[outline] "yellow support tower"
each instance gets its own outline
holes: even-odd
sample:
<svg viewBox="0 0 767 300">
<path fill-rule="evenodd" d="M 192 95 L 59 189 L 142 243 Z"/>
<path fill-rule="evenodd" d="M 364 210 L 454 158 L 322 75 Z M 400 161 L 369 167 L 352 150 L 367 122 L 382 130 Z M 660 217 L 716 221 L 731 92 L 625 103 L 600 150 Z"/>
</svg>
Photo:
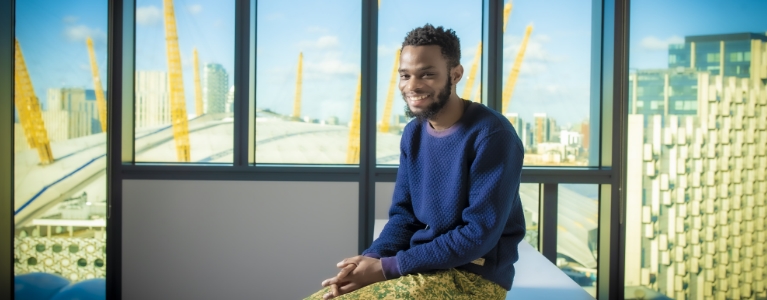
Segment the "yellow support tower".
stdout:
<svg viewBox="0 0 767 300">
<path fill-rule="evenodd" d="M 183 162 L 187 162 L 191 161 L 188 123 L 183 83 L 183 78 L 177 30 L 173 4 L 173 0 L 164 0 L 164 15 L 169 78 L 171 117 L 178 161 Z"/>
<path fill-rule="evenodd" d="M 512 3 L 510 2 L 504 5 L 504 14 L 503 29 L 504 34 L 505 32 L 509 16 L 511 12 L 512 8 Z"/>
<path fill-rule="evenodd" d="M 502 108 L 501 112 L 506 113 L 508 108 L 510 104 L 511 97 L 513 93 L 515 85 L 520 69 L 522 61 L 524 57 L 525 50 L 531 33 L 533 28 L 533 25 L 528 25 L 526 31 L 525 35 L 523 40 L 511 71 L 503 90 L 502 95 Z"/>
<path fill-rule="evenodd" d="M 34 93 L 34 90 L 18 40 L 15 40 L 15 64 L 14 81 L 15 89 L 14 98 L 20 121 L 30 148 L 37 149 L 41 164 L 46 165 L 52 163 L 54 159 L 38 100 Z"/>
<path fill-rule="evenodd" d="M 89 36 L 86 41 L 86 42 L 88 48 L 91 66 L 92 73 L 94 82 L 94 89 L 96 96 L 98 113 L 102 132 L 107 133 L 107 107 L 104 93 L 102 87 L 101 83 L 92 40 Z"/>
<path fill-rule="evenodd" d="M 395 88 L 397 84 L 398 72 L 399 61 L 401 50 L 397 48 L 395 55 L 395 59 L 390 80 L 390 84 L 387 92 L 387 96 L 383 113 L 382 120 L 380 128 L 379 127 L 380 132 L 389 132 L 390 129 L 391 113 L 395 91 Z"/>
<path fill-rule="evenodd" d="M 195 96 L 196 112 L 196 116 L 200 116 L 204 114 L 203 101 L 202 96 L 201 83 L 199 69 L 199 65 L 198 52 L 196 48 L 194 48 L 193 53 L 194 80 L 195 88 Z"/>
<path fill-rule="evenodd" d="M 353 108 L 348 142 L 346 164 L 359 164 L 360 144 L 360 118 L 361 120 L 360 111 L 361 85 L 361 73 L 358 77 L 358 81 L 355 100 Z"/>
<path fill-rule="evenodd" d="M 477 51 L 470 70 L 463 92 L 462 97 L 464 99 L 470 99 L 472 89 L 480 60 L 482 53 L 482 42 L 480 41 L 478 45 Z M 474 99 L 474 101 L 478 101 L 478 99 Z"/>
<path fill-rule="evenodd" d="M 301 51 L 299 57 L 297 71 L 297 78 L 296 82 L 295 95 L 293 112 L 292 117 L 296 119 L 300 119 L 301 110 L 302 76 L 302 64 L 303 56 Z"/>
<path fill-rule="evenodd" d="M 478 88 L 473 99 L 474 102 L 482 103 L 481 102 L 482 88 L 482 84 L 481 81 L 478 85 Z"/>
</svg>

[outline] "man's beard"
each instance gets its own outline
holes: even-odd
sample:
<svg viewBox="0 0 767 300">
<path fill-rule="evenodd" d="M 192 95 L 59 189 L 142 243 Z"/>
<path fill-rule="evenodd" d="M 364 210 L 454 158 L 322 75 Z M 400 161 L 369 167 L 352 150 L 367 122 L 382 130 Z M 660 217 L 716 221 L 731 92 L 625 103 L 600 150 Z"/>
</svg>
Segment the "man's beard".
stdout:
<svg viewBox="0 0 767 300">
<path fill-rule="evenodd" d="M 451 94 L 451 78 L 449 75 L 444 88 L 436 95 L 437 101 L 432 103 L 425 108 L 422 112 L 417 113 L 412 111 L 407 103 L 407 98 L 403 92 L 403 98 L 406 102 L 405 109 L 405 113 L 408 118 L 416 118 L 420 122 L 431 118 L 437 114 L 447 104 Z"/>
</svg>

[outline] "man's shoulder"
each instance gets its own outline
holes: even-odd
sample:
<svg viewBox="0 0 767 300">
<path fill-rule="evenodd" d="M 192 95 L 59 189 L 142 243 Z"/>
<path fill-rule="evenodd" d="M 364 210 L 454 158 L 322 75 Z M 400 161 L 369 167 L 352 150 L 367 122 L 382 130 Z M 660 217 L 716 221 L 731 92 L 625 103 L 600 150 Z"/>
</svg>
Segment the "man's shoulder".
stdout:
<svg viewBox="0 0 767 300">
<path fill-rule="evenodd" d="M 472 103 L 467 112 L 467 124 L 472 130 L 476 130 L 488 135 L 495 132 L 507 130 L 510 131 L 514 131 L 513 127 L 508 119 L 498 112 L 480 103 Z"/>
</svg>

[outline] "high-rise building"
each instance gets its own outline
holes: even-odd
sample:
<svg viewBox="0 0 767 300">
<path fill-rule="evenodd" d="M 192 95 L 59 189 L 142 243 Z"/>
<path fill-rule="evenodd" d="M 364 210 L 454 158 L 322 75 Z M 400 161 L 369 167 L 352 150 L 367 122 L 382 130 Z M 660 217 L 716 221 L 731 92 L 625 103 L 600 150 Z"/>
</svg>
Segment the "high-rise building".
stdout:
<svg viewBox="0 0 767 300">
<path fill-rule="evenodd" d="M 228 113 L 233 113 L 234 107 L 234 103 L 235 87 L 232 85 L 229 90 L 227 94 L 225 105 L 225 112 Z"/>
<path fill-rule="evenodd" d="M 165 125 L 170 124 L 170 112 L 169 85 L 167 73 L 162 71 L 136 71 L 135 94 L 135 128 L 141 128 Z"/>
<path fill-rule="evenodd" d="M 514 128 L 518 136 L 521 140 L 524 148 L 527 148 L 530 142 L 527 136 L 527 131 L 528 129 L 523 120 L 523 119 L 518 116 L 518 113 L 507 113 L 505 115 L 510 122 Z"/>
<path fill-rule="evenodd" d="M 752 72 L 767 72 L 759 69 L 761 54 L 766 50 L 763 45 L 767 40 L 767 35 L 760 33 L 735 33 L 728 34 L 693 36 L 686 36 L 684 44 L 675 44 L 669 45 L 669 52 L 668 62 L 669 68 L 692 68 L 697 71 L 705 71 L 713 75 L 720 75 L 722 69 L 725 76 L 730 76 L 742 78 L 749 78 Z"/>
<path fill-rule="evenodd" d="M 581 125 L 580 132 L 581 130 L 582 142 L 582 146 L 584 150 L 588 151 L 590 139 L 589 140 L 590 134 L 590 128 L 589 121 L 587 120 L 581 123 Z"/>
<path fill-rule="evenodd" d="M 625 286 L 643 286 L 675 299 L 723 299 L 762 298 L 767 294 L 765 277 L 767 254 L 764 245 L 767 228 L 764 221 L 767 214 L 767 178 L 764 174 L 767 169 L 767 84 L 767 63 L 764 59 L 767 42 L 751 40 L 752 52 L 747 57 L 752 65 L 746 78 L 743 73 L 728 67 L 700 68 L 698 59 L 692 59 L 697 68 L 693 69 L 670 65 L 674 69 L 632 73 L 633 94 L 631 98 L 633 109 L 628 118 L 626 182 L 626 212 L 626 222 Z M 642 82 L 653 82 L 655 99 L 665 105 L 647 110 L 639 109 L 639 104 L 650 99 L 640 100 Z M 678 102 L 694 101 L 689 110 L 681 114 L 671 98 L 679 87 L 693 90 Z M 691 83 L 674 84 L 670 79 L 674 72 L 689 74 Z M 739 51 L 735 44 L 731 46 L 733 52 L 727 52 L 728 42 L 716 39 L 728 57 Z M 694 55 L 706 54 L 688 42 Z M 731 76 L 712 75 L 722 69 Z M 641 78 L 648 73 L 653 73 L 654 79 Z"/>
<path fill-rule="evenodd" d="M 724 76 L 739 78 L 760 78 L 767 77 L 767 71 L 761 66 L 767 54 L 767 35 L 754 33 L 728 34 L 696 36 L 687 36 L 683 44 L 669 44 L 668 69 L 640 70 L 632 72 L 629 76 L 629 114 L 660 115 L 666 116 L 675 115 L 683 116 L 688 115 L 693 116 L 698 114 L 700 104 L 697 99 L 700 92 L 697 86 L 707 86 L 707 83 L 700 82 L 700 75 L 702 71 L 713 76 L 720 75 L 720 71 L 724 69 Z"/>
<path fill-rule="evenodd" d="M 535 137 L 533 142 L 536 145 L 549 142 L 551 137 L 551 131 L 550 120 L 545 113 L 535 113 L 534 116 L 535 132 L 534 133 Z"/>
<path fill-rule="evenodd" d="M 47 90 L 47 100 L 48 106 L 43 118 L 52 140 L 56 140 L 71 139 L 101 132 L 95 94 L 93 90 L 88 90 L 81 88 L 51 88 Z M 67 126 L 66 130 L 55 128 L 51 126 L 47 123 Z"/>
<path fill-rule="evenodd" d="M 211 63 L 205 66 L 204 72 L 203 98 L 205 105 L 205 113 L 224 113 L 227 99 L 227 93 L 229 89 L 228 74 L 221 64 Z"/>
</svg>

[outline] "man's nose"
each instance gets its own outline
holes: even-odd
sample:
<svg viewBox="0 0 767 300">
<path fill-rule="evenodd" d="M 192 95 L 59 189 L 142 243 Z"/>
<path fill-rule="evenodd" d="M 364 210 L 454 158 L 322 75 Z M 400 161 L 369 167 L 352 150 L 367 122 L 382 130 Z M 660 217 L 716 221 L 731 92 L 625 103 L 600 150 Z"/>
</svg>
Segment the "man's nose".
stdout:
<svg viewBox="0 0 767 300">
<path fill-rule="evenodd" d="M 412 77 L 411 79 L 406 82 L 406 91 L 416 91 L 414 92 L 420 91 L 423 85 L 423 83 L 420 79 L 416 77 Z"/>
</svg>

